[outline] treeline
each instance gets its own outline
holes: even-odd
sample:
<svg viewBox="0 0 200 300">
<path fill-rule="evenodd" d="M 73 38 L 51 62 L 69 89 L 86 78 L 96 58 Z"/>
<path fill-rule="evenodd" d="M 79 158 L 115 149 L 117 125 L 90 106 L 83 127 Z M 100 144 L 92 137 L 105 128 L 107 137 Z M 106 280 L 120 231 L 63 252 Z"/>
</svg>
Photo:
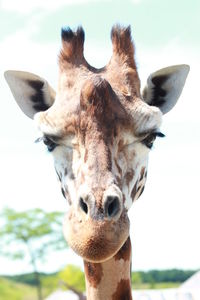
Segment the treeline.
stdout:
<svg viewBox="0 0 200 300">
<path fill-rule="evenodd" d="M 168 270 L 155 270 L 145 271 L 147 272 L 142 271 L 132 272 L 132 282 L 135 283 L 159 283 L 168 282 L 181 283 L 183 282 L 193 275 L 197 270 L 185 270 L 175 269 L 172 269 Z M 12 276 L 3 276 L 6 278 L 16 282 L 25 283 L 34 286 L 36 285 L 35 277 L 33 273 L 29 273 L 25 274 Z M 41 280 L 45 278 L 51 277 L 55 277 L 59 273 L 48 274 L 44 273 L 40 273 L 40 276 Z"/>
<path fill-rule="evenodd" d="M 196 271 L 197 270 L 185 270 L 175 269 L 171 269 L 169 270 L 151 270 L 146 272 L 142 271 L 134 272 L 132 274 L 132 282 L 139 283 L 157 283 L 168 282 L 181 283 L 183 282 L 193 275 Z"/>
<path fill-rule="evenodd" d="M 23 283 L 28 284 L 32 286 L 36 286 L 37 284 L 36 280 L 35 275 L 34 273 L 27 273 L 23 274 L 17 275 L 1 276 L 12 281 L 19 283 Z M 41 281 L 42 280 L 45 278 L 51 277 L 57 274 L 58 273 L 45 274 L 47 273 L 39 273 Z"/>
</svg>

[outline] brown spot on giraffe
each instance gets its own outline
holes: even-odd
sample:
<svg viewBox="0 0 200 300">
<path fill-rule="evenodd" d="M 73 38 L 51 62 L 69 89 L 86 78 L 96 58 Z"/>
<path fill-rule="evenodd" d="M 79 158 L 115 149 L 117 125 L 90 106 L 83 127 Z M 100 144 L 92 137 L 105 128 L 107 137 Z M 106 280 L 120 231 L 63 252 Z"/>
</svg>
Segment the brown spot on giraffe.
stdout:
<svg viewBox="0 0 200 300">
<path fill-rule="evenodd" d="M 72 180 L 76 179 L 75 178 L 73 171 L 70 175 L 70 179 Z"/>
<path fill-rule="evenodd" d="M 124 193 L 123 195 L 123 202 L 124 204 L 126 199 Z"/>
<path fill-rule="evenodd" d="M 112 299 L 113 300 L 132 300 L 131 289 L 130 282 L 127 278 L 127 280 L 123 279 L 118 283 L 117 289 L 114 294 L 113 292 Z"/>
<path fill-rule="evenodd" d="M 129 186 L 129 185 L 132 181 L 134 176 L 134 172 L 135 173 L 133 169 L 132 169 L 128 170 L 128 171 L 125 176 L 125 178 L 127 186 Z"/>
<path fill-rule="evenodd" d="M 131 192 L 131 198 L 133 202 L 135 199 L 135 197 L 137 193 L 137 182 L 136 182 Z"/>
<path fill-rule="evenodd" d="M 145 186 L 141 186 L 143 187 L 140 189 L 139 188 L 137 192 L 138 194 L 137 198 L 139 198 L 142 194 L 145 188 Z"/>
<path fill-rule="evenodd" d="M 67 176 L 68 172 L 67 168 L 65 168 L 64 171 L 64 176 Z"/>
<path fill-rule="evenodd" d="M 125 261 L 130 261 L 131 255 L 131 243 L 130 238 L 129 236 L 127 240 L 124 244 L 115 256 L 114 255 L 115 260 L 118 260 L 123 259 Z"/>
<path fill-rule="evenodd" d="M 86 148 L 84 156 L 84 162 L 86 163 L 88 159 L 88 150 Z"/>
<path fill-rule="evenodd" d="M 140 181 L 143 180 L 144 176 L 145 178 L 146 168 L 144 167 L 142 167 L 140 174 Z"/>
<path fill-rule="evenodd" d="M 84 265 L 85 275 L 91 286 L 95 288 L 97 287 L 101 280 L 103 275 L 102 267 L 100 263 L 93 263 L 85 261 L 84 260 Z"/>
</svg>

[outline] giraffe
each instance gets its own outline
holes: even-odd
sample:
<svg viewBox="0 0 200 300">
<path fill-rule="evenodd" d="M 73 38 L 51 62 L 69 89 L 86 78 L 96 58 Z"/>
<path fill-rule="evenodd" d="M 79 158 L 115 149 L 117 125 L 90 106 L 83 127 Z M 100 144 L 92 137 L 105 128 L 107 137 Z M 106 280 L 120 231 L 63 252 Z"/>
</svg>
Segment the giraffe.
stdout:
<svg viewBox="0 0 200 300">
<path fill-rule="evenodd" d="M 83 258 L 86 282 L 87 300 L 132 300 L 130 275 L 131 263 L 131 243 L 129 235 L 129 219 L 127 213 L 132 204 L 143 192 L 147 176 L 148 157 L 154 141 L 158 137 L 164 136 L 160 131 L 162 115 L 170 111 L 175 105 L 183 89 L 190 68 L 186 64 L 167 67 L 150 74 L 143 92 L 140 91 L 140 82 L 134 57 L 135 47 L 132 40 L 130 26 L 126 27 L 114 25 L 111 31 L 111 36 L 113 51 L 110 61 L 105 67 L 98 69 L 91 66 L 84 57 L 84 46 L 85 34 L 83 28 L 79 27 L 74 31 L 67 27 L 61 29 L 61 39 L 62 43 L 58 61 L 59 67 L 58 88 L 56 93 L 46 80 L 32 73 L 12 70 L 5 72 L 5 77 L 14 97 L 22 111 L 35 122 L 41 134 L 39 141 L 43 141 L 49 152 L 53 154 L 55 168 L 63 195 L 69 204 L 69 209 L 64 221 L 63 228 L 64 235 L 70 247 Z"/>
</svg>

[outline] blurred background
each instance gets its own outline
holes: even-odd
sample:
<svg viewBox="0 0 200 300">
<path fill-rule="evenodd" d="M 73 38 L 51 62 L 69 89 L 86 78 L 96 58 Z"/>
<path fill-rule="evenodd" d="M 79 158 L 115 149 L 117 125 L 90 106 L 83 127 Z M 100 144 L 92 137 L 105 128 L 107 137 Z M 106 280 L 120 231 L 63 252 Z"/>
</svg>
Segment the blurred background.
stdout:
<svg viewBox="0 0 200 300">
<path fill-rule="evenodd" d="M 175 64 L 189 64 L 191 68 L 184 90 L 176 107 L 163 118 L 162 131 L 167 138 L 158 140 L 150 154 L 148 178 L 145 190 L 139 201 L 134 204 L 129 213 L 131 221 L 131 234 L 133 249 L 133 271 L 165 270 L 170 269 L 192 270 L 193 274 L 200 266 L 200 221 L 199 168 L 200 138 L 199 140 L 200 121 L 199 112 L 200 108 L 199 93 L 200 45 L 200 2 L 196 0 L 174 0 L 163 1 L 157 0 L 45 0 L 0 0 L 0 85 L 1 89 L 0 132 L 1 150 L 0 161 L 0 217 L 1 241 L 7 247 L 5 251 L 0 251 L 0 275 L 15 275 L 33 272 L 33 265 L 30 261 L 30 257 L 20 240 L 13 245 L 13 235 L 9 241 L 9 231 L 4 230 L 7 219 L 9 225 L 9 211 L 13 222 L 12 213 L 25 212 L 26 216 L 37 207 L 46 219 L 52 212 L 58 212 L 59 219 L 66 212 L 68 208 L 57 183 L 52 160 L 42 144 L 33 144 L 38 134 L 31 120 L 25 117 L 16 104 L 3 76 L 4 71 L 10 69 L 29 71 L 47 79 L 56 90 L 58 73 L 57 58 L 60 47 L 60 31 L 62 26 L 69 26 L 73 29 L 80 25 L 84 27 L 86 36 L 85 47 L 85 56 L 89 63 L 96 67 L 102 67 L 107 63 L 111 55 L 110 31 L 113 24 L 131 25 L 133 38 L 136 46 L 136 62 L 143 87 L 150 73 L 160 68 Z M 46 252 L 43 259 L 37 261 L 37 271 L 45 273 L 58 272 L 70 264 L 82 270 L 82 260 L 65 246 Z M 60 219 L 52 220 L 62 229 Z M 52 246 L 51 234 L 53 230 L 51 227 L 49 242 Z M 35 239 L 34 244 L 36 248 L 40 242 Z M 25 216 L 25 224 L 31 224 Z"/>
</svg>

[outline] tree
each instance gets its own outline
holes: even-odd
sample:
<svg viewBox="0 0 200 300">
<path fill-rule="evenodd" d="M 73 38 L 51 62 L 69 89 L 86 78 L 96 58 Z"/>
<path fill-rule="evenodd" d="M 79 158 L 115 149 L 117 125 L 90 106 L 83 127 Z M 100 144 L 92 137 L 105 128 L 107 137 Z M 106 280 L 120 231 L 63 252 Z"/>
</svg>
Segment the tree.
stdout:
<svg viewBox="0 0 200 300">
<path fill-rule="evenodd" d="M 131 280 L 133 285 L 136 284 L 137 284 L 137 285 L 142 283 L 142 278 L 140 272 L 132 272 L 131 276 Z"/>
<path fill-rule="evenodd" d="M 5 208 L 0 215 L 0 254 L 11 258 L 12 259 L 22 259 L 28 256 L 33 269 L 37 288 L 38 300 L 42 299 L 41 281 L 40 280 L 37 265 L 38 261 L 44 261 L 50 251 L 55 250 L 60 250 L 66 248 L 67 245 L 63 237 L 61 228 L 63 217 L 63 213 L 59 212 L 46 212 L 41 209 L 34 209 L 21 212 L 17 212 L 10 208 Z"/>
<path fill-rule="evenodd" d="M 59 272 L 58 276 L 60 280 L 64 281 L 62 282 L 67 282 L 68 285 L 74 287 L 79 291 L 81 292 L 85 291 L 85 278 L 84 274 L 79 267 L 72 265 L 67 265 L 63 270 Z"/>
<path fill-rule="evenodd" d="M 54 290 L 59 286 L 63 289 L 71 290 L 73 292 L 78 296 L 79 300 L 86 300 L 86 297 L 85 297 L 83 292 L 85 291 L 85 278 L 84 274 L 79 267 L 72 265 L 67 265 L 65 268 L 58 273 L 54 275 L 43 278 L 43 284 L 48 290 L 48 292 L 52 292 Z"/>
</svg>

